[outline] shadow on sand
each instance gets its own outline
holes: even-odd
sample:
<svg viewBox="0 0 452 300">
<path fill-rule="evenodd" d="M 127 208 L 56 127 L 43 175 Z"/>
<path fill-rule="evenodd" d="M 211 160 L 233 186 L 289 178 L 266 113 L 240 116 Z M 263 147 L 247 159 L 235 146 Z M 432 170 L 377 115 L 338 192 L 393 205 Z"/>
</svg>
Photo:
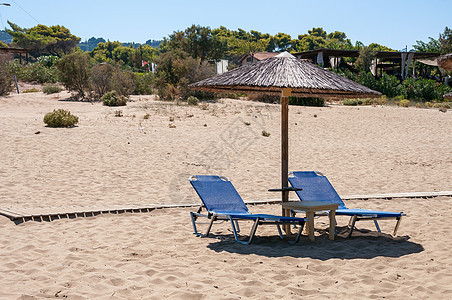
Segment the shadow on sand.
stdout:
<svg viewBox="0 0 452 300">
<path fill-rule="evenodd" d="M 311 242 L 304 235 L 296 245 L 292 245 L 276 237 L 256 237 L 251 245 L 243 245 L 235 241 L 232 235 L 214 235 L 220 240 L 212 243 L 207 247 L 216 252 L 227 252 L 248 255 L 258 255 L 270 257 L 280 257 L 309 258 L 321 260 L 338 259 L 371 259 L 377 257 L 391 257 L 396 258 L 411 254 L 422 252 L 424 249 L 422 245 L 410 241 L 408 236 L 393 237 L 387 234 L 364 230 L 355 230 L 351 239 L 346 239 L 342 232 L 345 232 L 344 228 L 338 228 L 339 233 L 334 241 L 329 241 L 326 231 L 320 231 L 321 235 L 316 237 L 315 242 Z"/>
</svg>

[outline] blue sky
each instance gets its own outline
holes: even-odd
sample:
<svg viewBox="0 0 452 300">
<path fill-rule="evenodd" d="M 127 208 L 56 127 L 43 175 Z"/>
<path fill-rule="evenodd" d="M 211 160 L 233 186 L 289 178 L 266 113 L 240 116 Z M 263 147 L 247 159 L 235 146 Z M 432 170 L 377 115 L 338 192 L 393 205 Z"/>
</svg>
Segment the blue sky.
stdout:
<svg viewBox="0 0 452 300">
<path fill-rule="evenodd" d="M 388 46 L 398 51 L 406 46 L 410 49 L 417 40 L 428 41 L 428 37 L 438 38 L 446 26 L 452 27 L 452 0 L 381 0 L 377 1 L 359 0 L 345 0 L 337 1 L 331 0 L 315 1 L 295 0 L 277 1 L 242 1 L 232 0 L 219 2 L 202 0 L 186 1 L 175 0 L 159 1 L 149 0 L 145 1 L 85 0 L 70 1 L 30 0 L 0 0 L 0 3 L 11 3 L 10 7 L 0 5 L 1 27 L 6 26 L 6 19 L 28 29 L 38 24 L 50 25 L 62 25 L 84 40 L 93 36 L 124 42 L 137 42 L 142 43 L 149 39 L 159 40 L 177 30 L 182 30 L 194 24 L 216 28 L 222 25 L 230 29 L 256 30 L 265 33 L 275 34 L 282 32 L 289 34 L 294 38 L 314 27 L 322 27 L 328 32 L 338 30 L 346 33 L 353 43 L 359 40 L 366 45 L 373 42 Z"/>
</svg>

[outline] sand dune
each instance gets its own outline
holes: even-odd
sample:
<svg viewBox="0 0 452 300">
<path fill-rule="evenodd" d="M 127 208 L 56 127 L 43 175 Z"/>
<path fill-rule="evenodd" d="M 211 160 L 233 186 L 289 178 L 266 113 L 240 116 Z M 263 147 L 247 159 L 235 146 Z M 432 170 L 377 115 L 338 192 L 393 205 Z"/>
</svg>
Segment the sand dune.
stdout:
<svg viewBox="0 0 452 300">
<path fill-rule="evenodd" d="M 452 299 L 451 222 L 451 197 L 439 197 L 430 199 L 409 199 L 349 201 L 346 206 L 407 212 L 408 216 L 402 222 L 398 237 L 391 238 L 394 221 L 382 221 L 382 234 L 376 233 L 372 223 L 359 223 L 357 232 L 351 240 L 344 239 L 346 219 L 338 219 L 340 237 L 330 242 L 325 232 L 327 220 L 316 220 L 318 238 L 312 244 L 305 236 L 295 247 L 277 239 L 275 228 L 260 228 L 255 245 L 245 246 L 234 243 L 227 223 L 215 226 L 212 238 L 201 239 L 193 236 L 187 209 L 166 209 L 143 213 L 111 215 L 41 222 L 27 222 L 17 225 L 1 216 L 0 299 L 34 299 L 64 297 L 71 299 L 220 299 L 381 298 L 421 298 Z M 163 203 L 199 203 L 186 178 L 192 174 L 221 174 L 229 177 L 245 200 L 278 198 L 279 194 L 269 193 L 266 189 L 280 187 L 280 161 L 279 106 L 229 99 L 194 107 L 158 101 L 149 96 L 134 96 L 126 107 L 110 108 L 99 104 L 66 101 L 68 94 L 64 92 L 56 95 L 37 93 L 0 97 L 0 144 L 1 162 L 0 208 L 18 209 Z M 319 170 L 326 174 L 341 195 L 452 190 L 451 112 L 442 113 L 437 110 L 388 107 L 347 107 L 333 106 L 320 108 L 290 107 L 290 170 Z M 44 114 L 56 108 L 68 109 L 80 118 L 79 126 L 68 129 L 46 128 L 42 121 Z M 260 205 L 250 207 L 253 212 L 280 213 L 280 205 Z M 123 117 L 115 117 L 116 110 L 122 110 Z M 262 136 L 263 129 L 270 133 L 269 137 Z"/>
</svg>

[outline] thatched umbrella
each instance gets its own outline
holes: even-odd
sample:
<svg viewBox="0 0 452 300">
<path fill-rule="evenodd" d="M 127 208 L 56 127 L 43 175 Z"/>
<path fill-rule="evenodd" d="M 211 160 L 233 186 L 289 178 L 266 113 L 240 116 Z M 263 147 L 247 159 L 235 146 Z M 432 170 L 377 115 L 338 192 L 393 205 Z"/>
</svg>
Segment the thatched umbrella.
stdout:
<svg viewBox="0 0 452 300">
<path fill-rule="evenodd" d="M 288 182 L 288 96 L 309 97 L 348 98 L 353 97 L 378 97 L 382 94 L 336 74 L 319 67 L 309 62 L 297 59 L 287 52 L 275 56 L 252 64 L 248 64 L 208 79 L 189 85 L 191 89 L 213 92 L 236 93 L 281 94 L 281 110 L 282 120 L 281 125 L 282 147 L 282 202 L 288 201 L 289 191 Z"/>
<path fill-rule="evenodd" d="M 437 63 L 438 61 L 438 66 L 446 70 L 451 71 L 452 71 L 452 53 L 451 53 L 444 55 L 438 58 Z"/>
<path fill-rule="evenodd" d="M 447 94 L 446 94 L 442 97 L 444 97 L 444 99 L 452 100 L 452 92 Z"/>
</svg>

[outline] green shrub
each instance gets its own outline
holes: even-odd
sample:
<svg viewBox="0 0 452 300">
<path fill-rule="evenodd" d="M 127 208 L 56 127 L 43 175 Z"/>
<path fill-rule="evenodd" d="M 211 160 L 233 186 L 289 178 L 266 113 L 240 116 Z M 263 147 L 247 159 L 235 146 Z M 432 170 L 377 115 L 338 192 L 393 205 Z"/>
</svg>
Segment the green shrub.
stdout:
<svg viewBox="0 0 452 300">
<path fill-rule="evenodd" d="M 404 99 L 406 100 L 401 100 L 397 102 L 396 102 L 398 106 L 404 107 L 408 107 L 410 102 L 411 101 Z"/>
<path fill-rule="evenodd" d="M 442 108 L 451 109 L 452 107 L 452 102 L 438 102 L 440 103 L 436 103 L 432 106 L 435 108 Z"/>
<path fill-rule="evenodd" d="M 398 101 L 405 100 L 406 99 L 404 95 L 399 95 L 393 98 L 394 101 Z"/>
<path fill-rule="evenodd" d="M 49 55 L 51 56 L 41 56 L 37 58 L 37 61 L 43 65 L 43 66 L 48 67 L 52 67 L 56 65 L 56 63 L 60 58 L 57 56 Z"/>
<path fill-rule="evenodd" d="M 73 115 L 68 111 L 63 109 L 59 109 L 46 114 L 44 117 L 44 123 L 49 127 L 54 127 L 52 128 L 61 127 L 72 127 L 76 124 L 77 124 L 79 120 L 77 116 Z"/>
<path fill-rule="evenodd" d="M 198 105 L 199 101 L 198 98 L 197 98 L 193 96 L 189 96 L 187 100 L 188 105 Z"/>
<path fill-rule="evenodd" d="M 355 99 L 346 99 L 342 101 L 343 106 L 344 105 L 351 106 L 356 106 L 358 105 L 358 101 Z"/>
<path fill-rule="evenodd" d="M 104 63 L 100 64 L 96 64 L 91 70 L 89 79 L 90 83 L 91 91 L 90 97 L 97 100 L 100 99 L 103 95 L 112 90 L 111 85 L 111 81 L 114 71 L 114 66 L 108 63 Z"/>
<path fill-rule="evenodd" d="M 262 136 L 267 137 L 269 137 L 271 135 L 268 131 L 267 133 L 264 129 L 264 131 L 262 131 Z"/>
<path fill-rule="evenodd" d="M 258 94 L 249 94 L 248 97 L 249 100 L 254 101 L 262 102 L 267 103 L 272 103 L 277 104 L 275 103 L 280 103 L 280 99 L 281 97 L 280 95 L 276 95 Z M 289 99 L 289 102 L 291 105 L 290 101 Z"/>
<path fill-rule="evenodd" d="M 12 75 L 7 67 L 7 62 L 5 57 L 1 56 L 0 57 L 0 96 L 3 96 L 9 94 L 13 87 L 12 82 Z"/>
<path fill-rule="evenodd" d="M 12 89 L 13 88 L 12 83 L 11 74 L 0 67 L 0 96 L 8 95 L 9 93 Z"/>
<path fill-rule="evenodd" d="M 378 81 L 377 86 L 375 89 L 388 97 L 394 97 L 402 94 L 403 90 L 402 86 L 397 78 L 394 76 L 384 73 Z"/>
<path fill-rule="evenodd" d="M 135 85 L 133 73 L 129 71 L 124 71 L 122 70 L 118 67 L 116 67 L 112 75 L 111 82 L 111 89 L 116 91 L 118 95 L 127 97 L 131 95 L 135 88 Z"/>
<path fill-rule="evenodd" d="M 34 63 L 20 64 L 18 59 L 11 61 L 8 67 L 11 73 L 15 75 L 20 80 L 28 82 L 49 83 L 54 83 L 58 81 L 57 70 L 55 66 L 47 66 L 42 62 L 38 61 Z"/>
<path fill-rule="evenodd" d="M 66 89 L 72 92 L 76 92 L 76 98 L 84 98 L 86 93 L 89 89 L 89 58 L 86 54 L 75 52 L 75 53 L 65 56 L 57 62 L 58 76 L 60 80 Z"/>
<path fill-rule="evenodd" d="M 213 94 L 189 89 L 187 85 L 215 75 L 215 70 L 206 62 L 202 62 L 198 59 L 194 59 L 190 54 L 179 49 L 172 49 L 164 53 L 160 54 L 157 61 L 157 65 L 155 85 L 160 98 L 166 100 L 173 100 L 179 98 L 186 99 L 190 96 L 206 99 L 213 97 Z"/>
<path fill-rule="evenodd" d="M 289 105 L 306 106 L 323 107 L 325 103 L 325 101 L 323 98 L 313 97 L 289 97 Z"/>
<path fill-rule="evenodd" d="M 29 88 L 31 89 L 23 90 L 22 93 L 33 93 L 40 92 L 40 90 L 36 88 Z"/>
<path fill-rule="evenodd" d="M 116 91 L 114 90 L 109 92 L 108 92 L 101 98 L 104 106 L 125 106 L 127 101 L 126 97 L 118 95 Z"/>
<path fill-rule="evenodd" d="M 49 94 L 58 93 L 62 91 L 62 87 L 56 84 L 46 84 L 42 86 L 42 91 L 47 94 Z"/>
<path fill-rule="evenodd" d="M 404 81 L 403 85 L 404 89 L 404 96 L 408 99 L 420 101 L 425 101 L 438 100 L 442 99 L 443 95 L 452 89 L 442 84 L 435 81 L 436 80 L 418 79 L 416 80 L 412 78 L 409 78 Z"/>
<path fill-rule="evenodd" d="M 362 105 L 374 105 L 372 106 L 379 105 L 383 105 L 387 102 L 387 98 L 384 96 L 377 98 L 368 98 L 360 99 L 361 103 L 360 104 L 362 103 Z"/>
<path fill-rule="evenodd" d="M 135 73 L 134 75 L 135 87 L 133 94 L 138 95 L 152 95 L 153 93 L 154 77 L 153 79 L 152 73 Z"/>
<path fill-rule="evenodd" d="M 370 72 L 360 72 L 358 75 L 349 71 L 345 71 L 340 74 L 352 80 L 377 91 L 378 91 L 391 98 L 397 98 L 402 95 L 403 99 L 408 99 L 418 101 L 428 101 L 441 99 L 444 94 L 452 90 L 451 88 L 444 85 L 433 80 L 408 78 L 401 84 L 396 76 L 389 75 L 385 73 L 378 79 L 373 76 Z"/>
</svg>

